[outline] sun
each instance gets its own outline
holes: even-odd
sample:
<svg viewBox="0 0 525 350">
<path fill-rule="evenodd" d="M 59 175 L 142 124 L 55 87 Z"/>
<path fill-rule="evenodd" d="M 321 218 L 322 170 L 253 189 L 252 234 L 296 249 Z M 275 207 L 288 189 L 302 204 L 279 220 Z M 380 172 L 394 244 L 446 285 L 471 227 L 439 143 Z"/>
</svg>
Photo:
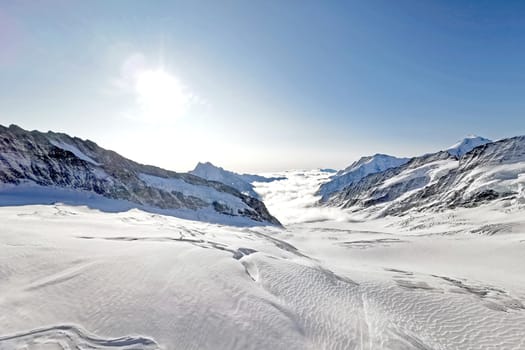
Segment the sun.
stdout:
<svg viewBox="0 0 525 350">
<path fill-rule="evenodd" d="M 192 95 L 181 81 L 169 73 L 161 69 L 147 69 L 138 72 L 135 76 L 135 90 L 138 102 L 146 118 L 151 120 L 160 121 L 167 121 L 184 116 L 187 112 L 192 100 Z"/>
</svg>

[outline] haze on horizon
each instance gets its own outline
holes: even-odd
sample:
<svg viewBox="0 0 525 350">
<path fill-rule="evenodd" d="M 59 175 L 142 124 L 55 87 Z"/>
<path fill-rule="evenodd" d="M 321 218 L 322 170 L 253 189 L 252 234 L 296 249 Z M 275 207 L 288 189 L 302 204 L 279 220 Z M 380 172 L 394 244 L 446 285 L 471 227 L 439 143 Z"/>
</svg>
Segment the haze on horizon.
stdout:
<svg viewBox="0 0 525 350">
<path fill-rule="evenodd" d="M 341 2 L 297 1 L 205 1 L 197 3 L 190 1 L 41 1 L 0 1 L 0 125 L 16 124 L 26 129 L 51 130 L 89 139 L 134 160 L 180 171 L 191 170 L 198 161 L 209 161 L 232 170 L 250 172 L 323 167 L 343 168 L 358 157 L 375 153 L 409 156 L 444 149 L 470 133 L 496 139 L 525 133 L 525 46 L 525 2 L 515 1 L 355 1 Z"/>
</svg>

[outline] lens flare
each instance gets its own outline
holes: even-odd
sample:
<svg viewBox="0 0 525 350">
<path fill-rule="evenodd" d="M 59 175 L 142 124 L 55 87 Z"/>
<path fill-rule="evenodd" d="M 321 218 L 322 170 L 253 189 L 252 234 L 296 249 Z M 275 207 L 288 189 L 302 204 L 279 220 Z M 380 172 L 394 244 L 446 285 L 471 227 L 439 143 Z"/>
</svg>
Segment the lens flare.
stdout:
<svg viewBox="0 0 525 350">
<path fill-rule="evenodd" d="M 155 70 L 144 70 L 137 73 L 135 79 L 135 88 L 138 102 L 141 107 L 146 118 L 158 121 L 163 121 L 170 120 L 181 117 L 187 112 L 192 100 L 192 95 L 181 81 L 164 70 L 157 69 Z"/>
</svg>

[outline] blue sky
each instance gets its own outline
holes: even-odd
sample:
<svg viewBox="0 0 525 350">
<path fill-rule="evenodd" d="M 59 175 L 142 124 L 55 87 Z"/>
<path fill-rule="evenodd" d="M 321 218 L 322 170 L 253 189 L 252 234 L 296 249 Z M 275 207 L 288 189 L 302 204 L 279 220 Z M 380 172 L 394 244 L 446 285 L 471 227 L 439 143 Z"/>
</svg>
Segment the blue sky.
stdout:
<svg viewBox="0 0 525 350">
<path fill-rule="evenodd" d="M 210 161 L 236 171 L 266 171 L 290 168 L 343 167 L 360 156 L 380 152 L 406 157 L 441 149 L 472 133 L 496 139 L 525 133 L 525 1 L 192 1 L 8 1 L 0 0 L 0 124 L 15 124 L 31 129 L 63 131 L 95 142 L 138 161 L 181 171 L 190 170 L 197 161 Z"/>
</svg>

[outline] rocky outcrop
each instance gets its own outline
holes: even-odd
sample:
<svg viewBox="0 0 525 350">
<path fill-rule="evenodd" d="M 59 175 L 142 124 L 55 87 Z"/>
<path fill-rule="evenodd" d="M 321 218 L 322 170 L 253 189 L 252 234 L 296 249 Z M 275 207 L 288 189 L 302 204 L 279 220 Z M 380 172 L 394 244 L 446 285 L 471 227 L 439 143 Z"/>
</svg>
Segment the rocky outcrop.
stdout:
<svg viewBox="0 0 525 350">
<path fill-rule="evenodd" d="M 404 165 L 367 176 L 331 196 L 325 205 L 338 206 L 355 210 L 372 209 L 382 215 L 401 215 L 410 210 L 440 210 L 448 208 L 475 206 L 484 203 L 500 199 L 512 201 L 525 202 L 525 135 L 495 142 L 485 143 L 474 148 L 460 157 L 447 150 L 414 158 Z"/>
<path fill-rule="evenodd" d="M 174 172 L 156 167 L 137 163 L 121 156 L 115 152 L 101 148 L 94 142 L 69 136 L 65 134 L 50 132 L 27 131 L 15 125 L 8 127 L 0 126 L 0 182 L 17 186 L 28 185 L 46 186 L 92 192 L 107 198 L 129 201 L 138 205 L 163 209 L 187 209 L 191 210 L 212 209 L 220 215 L 227 211 L 229 215 L 245 217 L 258 222 L 280 225 L 278 220 L 271 216 L 262 202 L 220 182 L 210 181 L 191 174 Z"/>
</svg>

